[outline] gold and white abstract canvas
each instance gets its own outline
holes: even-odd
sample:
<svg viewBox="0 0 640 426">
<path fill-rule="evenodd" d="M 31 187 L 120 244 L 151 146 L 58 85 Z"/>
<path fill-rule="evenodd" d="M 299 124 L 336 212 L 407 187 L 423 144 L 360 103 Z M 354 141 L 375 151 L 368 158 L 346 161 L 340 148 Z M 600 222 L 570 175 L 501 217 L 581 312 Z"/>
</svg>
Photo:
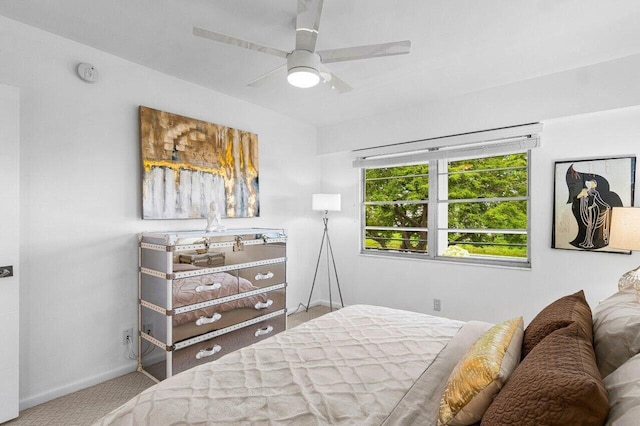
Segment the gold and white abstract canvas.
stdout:
<svg viewBox="0 0 640 426">
<path fill-rule="evenodd" d="M 258 136 L 253 133 L 140 106 L 140 129 L 143 175 L 143 219 L 161 219 L 206 218 L 211 203 L 215 202 L 222 217 L 259 217 L 258 152 Z"/>
</svg>

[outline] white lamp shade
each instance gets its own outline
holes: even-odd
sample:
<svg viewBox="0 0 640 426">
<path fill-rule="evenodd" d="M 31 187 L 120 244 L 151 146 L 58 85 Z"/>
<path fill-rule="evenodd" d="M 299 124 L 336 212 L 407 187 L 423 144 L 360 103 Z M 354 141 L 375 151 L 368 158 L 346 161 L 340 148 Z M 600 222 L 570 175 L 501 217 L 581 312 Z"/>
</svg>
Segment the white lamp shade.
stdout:
<svg viewBox="0 0 640 426">
<path fill-rule="evenodd" d="M 612 209 L 611 228 L 609 246 L 611 248 L 629 250 L 640 250 L 640 208 L 628 207 L 616 207 Z"/>
<path fill-rule="evenodd" d="M 318 211 L 341 211 L 341 194 L 312 194 L 312 209 Z"/>
</svg>

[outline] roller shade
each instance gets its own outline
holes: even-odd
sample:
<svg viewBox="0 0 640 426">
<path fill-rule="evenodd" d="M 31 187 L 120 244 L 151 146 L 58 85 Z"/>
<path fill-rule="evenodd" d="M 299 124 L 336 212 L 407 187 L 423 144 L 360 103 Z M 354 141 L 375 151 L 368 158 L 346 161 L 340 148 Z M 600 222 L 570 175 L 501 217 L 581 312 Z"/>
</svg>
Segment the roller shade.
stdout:
<svg viewBox="0 0 640 426">
<path fill-rule="evenodd" d="M 528 150 L 540 146 L 540 138 L 538 134 L 542 129 L 542 124 L 537 123 L 520 126 L 516 126 L 505 128 L 423 140 L 353 151 L 353 166 L 357 168 L 375 168 L 419 164 L 432 160 L 449 159 L 459 159 L 467 157 L 481 157 Z"/>
</svg>

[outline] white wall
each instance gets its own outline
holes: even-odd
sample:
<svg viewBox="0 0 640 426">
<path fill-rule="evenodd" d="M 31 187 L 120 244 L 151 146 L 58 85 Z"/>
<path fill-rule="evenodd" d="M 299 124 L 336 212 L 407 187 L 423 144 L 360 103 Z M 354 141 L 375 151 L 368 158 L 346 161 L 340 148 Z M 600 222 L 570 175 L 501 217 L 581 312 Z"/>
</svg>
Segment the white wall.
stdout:
<svg viewBox="0 0 640 426">
<path fill-rule="evenodd" d="M 554 161 L 559 160 L 640 154 L 640 106 L 544 121 L 541 147 L 532 151 L 532 198 L 531 226 L 532 270 L 522 270 L 464 265 L 453 265 L 443 262 L 392 259 L 359 255 L 359 171 L 351 167 L 351 158 L 346 152 L 323 155 L 323 191 L 343 193 L 343 211 L 333 215 L 331 233 L 336 253 L 339 257 L 338 267 L 346 303 L 365 303 L 389 306 L 433 314 L 433 298 L 442 299 L 442 310 L 439 315 L 464 320 L 475 319 L 496 322 L 523 314 L 527 323 L 544 306 L 559 297 L 583 289 L 593 308 L 598 301 L 617 291 L 617 280 L 625 272 L 640 264 L 640 253 L 634 252 L 631 256 L 619 254 L 583 252 L 551 249 L 551 237 L 553 198 L 553 173 Z M 325 290 L 326 282 L 319 287 Z"/>
<path fill-rule="evenodd" d="M 0 81 L 20 88 L 22 96 L 21 117 L 21 219 L 20 396 L 22 409 L 135 369 L 137 363 L 125 358 L 126 352 L 121 343 L 122 330 L 137 324 L 137 232 L 149 230 L 204 229 L 206 220 L 141 221 L 140 149 L 138 135 L 138 105 L 146 106 L 254 132 L 259 135 L 261 218 L 227 220 L 226 225 L 233 227 L 283 227 L 289 229 L 288 306 L 293 309 L 308 296 L 307 273 L 315 261 L 315 242 L 311 248 L 305 232 L 316 218 L 310 216 L 310 194 L 318 190 L 320 179 L 320 160 L 315 156 L 316 129 L 256 106 L 159 73 L 96 50 L 0 17 Z M 100 73 L 96 84 L 83 83 L 74 73 L 78 62 L 91 62 Z"/>
<path fill-rule="evenodd" d="M 442 136 L 535 122 L 587 113 L 640 105 L 640 55 L 633 55 L 605 62 L 470 93 L 447 99 L 412 105 L 391 113 L 359 119 L 319 129 L 318 136 L 318 152 L 323 154 Z"/>
</svg>

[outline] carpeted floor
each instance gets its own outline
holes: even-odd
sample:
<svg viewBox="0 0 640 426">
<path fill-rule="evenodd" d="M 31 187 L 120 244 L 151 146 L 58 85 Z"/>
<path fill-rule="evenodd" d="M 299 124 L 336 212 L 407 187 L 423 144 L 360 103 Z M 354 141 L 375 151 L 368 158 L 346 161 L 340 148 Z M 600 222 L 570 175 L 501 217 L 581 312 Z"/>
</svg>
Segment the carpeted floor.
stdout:
<svg viewBox="0 0 640 426">
<path fill-rule="evenodd" d="M 18 418 L 3 424 L 9 426 L 83 426 L 91 424 L 142 391 L 155 383 L 142 373 L 134 372 L 59 398 L 28 409 L 21 412 Z M 329 308 L 324 306 L 311 307 L 307 313 L 303 307 L 287 318 L 288 328 L 292 328 L 304 322 L 330 312 Z"/>
<path fill-rule="evenodd" d="M 287 328 L 290 329 L 307 321 L 325 314 L 330 312 L 330 308 L 326 306 L 317 306 L 311 307 L 308 311 L 305 311 L 304 305 L 299 305 L 298 309 L 292 314 L 288 316 L 287 321 Z"/>
<path fill-rule="evenodd" d="M 57 425 L 55 426 L 71 425 L 78 426 L 91 424 L 109 412 L 155 383 L 142 373 L 134 372 L 47 402 L 20 412 L 18 418 L 4 424 L 10 426 L 27 425 L 32 426 Z"/>
</svg>

